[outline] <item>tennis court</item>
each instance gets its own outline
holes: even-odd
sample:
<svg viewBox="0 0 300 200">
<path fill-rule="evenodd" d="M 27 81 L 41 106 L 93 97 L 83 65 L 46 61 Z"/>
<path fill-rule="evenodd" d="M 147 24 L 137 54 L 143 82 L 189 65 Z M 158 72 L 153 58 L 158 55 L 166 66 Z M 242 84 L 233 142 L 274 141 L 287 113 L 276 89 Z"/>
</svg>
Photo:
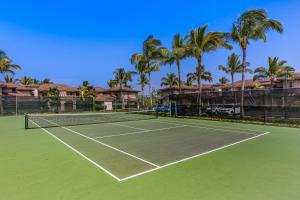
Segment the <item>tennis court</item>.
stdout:
<svg viewBox="0 0 300 200">
<path fill-rule="evenodd" d="M 29 128 L 41 128 L 47 133 L 78 154 L 120 182 L 155 171 L 184 161 L 238 144 L 264 135 L 269 133 L 249 129 L 233 128 L 227 128 L 209 125 L 199 125 L 184 123 L 179 123 L 170 118 L 158 117 L 152 114 L 146 113 L 131 113 L 70 114 L 45 115 L 27 116 L 27 121 Z"/>
</svg>

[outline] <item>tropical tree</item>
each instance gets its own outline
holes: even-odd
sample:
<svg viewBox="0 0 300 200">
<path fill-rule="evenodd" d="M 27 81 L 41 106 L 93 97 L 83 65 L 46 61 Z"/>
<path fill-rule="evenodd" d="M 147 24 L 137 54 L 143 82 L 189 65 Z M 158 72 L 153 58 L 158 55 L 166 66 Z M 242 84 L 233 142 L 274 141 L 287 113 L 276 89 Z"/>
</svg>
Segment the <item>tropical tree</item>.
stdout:
<svg viewBox="0 0 300 200">
<path fill-rule="evenodd" d="M 234 81 L 234 77 L 236 73 L 241 73 L 242 71 L 242 65 L 237 54 L 233 53 L 227 58 L 227 64 L 226 66 L 222 65 L 219 65 L 219 70 L 221 70 L 230 75 L 231 79 L 232 91 L 233 89 Z"/>
<path fill-rule="evenodd" d="M 119 85 L 121 93 L 122 107 L 123 109 L 124 105 L 123 91 L 122 91 L 124 86 L 128 84 L 128 82 L 131 82 L 132 80 L 132 75 L 136 73 L 136 72 L 131 71 L 127 71 L 123 68 L 117 68 L 113 73 L 115 79 L 113 80 L 115 81 L 117 85 Z"/>
<path fill-rule="evenodd" d="M 27 76 L 25 76 L 20 79 L 20 83 L 24 85 L 28 85 L 33 84 L 33 79 Z"/>
<path fill-rule="evenodd" d="M 96 96 L 96 91 L 94 86 L 90 85 L 91 84 L 87 81 L 83 81 L 82 86 L 79 87 L 79 93 L 80 97 L 84 99 L 87 98 L 92 98 Z"/>
<path fill-rule="evenodd" d="M 7 83 L 13 83 L 18 82 L 18 79 L 16 79 L 11 75 L 6 74 L 5 76 L 4 74 L 4 81 Z"/>
<path fill-rule="evenodd" d="M 179 93 L 181 93 L 182 82 L 181 79 L 181 60 L 187 57 L 187 51 L 185 43 L 185 41 L 187 38 L 187 36 L 181 37 L 180 34 L 175 34 L 173 38 L 172 45 L 172 50 L 168 52 L 167 58 L 166 58 L 164 62 L 165 64 L 169 64 L 171 65 L 176 64 L 177 68 L 178 81 L 179 89 Z"/>
<path fill-rule="evenodd" d="M 142 104 L 144 107 L 144 93 L 145 85 L 149 84 L 149 81 L 147 77 L 146 76 L 146 72 L 147 64 L 144 59 L 144 56 L 141 54 L 136 54 L 136 53 L 132 55 L 130 59 L 131 64 L 134 64 L 135 66 L 136 73 L 139 75 L 139 79 L 138 82 L 141 86 L 142 96 L 141 94 L 142 100 Z"/>
<path fill-rule="evenodd" d="M 281 62 L 278 57 L 274 57 L 274 58 L 269 57 L 268 60 L 268 66 L 267 68 L 263 67 L 259 67 L 255 69 L 254 73 L 257 74 L 252 78 L 255 80 L 262 80 L 269 79 L 272 87 L 274 86 L 274 82 L 279 78 L 288 77 L 286 76 L 292 77 L 294 73 L 295 69 L 292 67 L 286 65 L 287 61 L 283 60 Z"/>
<path fill-rule="evenodd" d="M 40 84 L 49 84 L 54 83 L 48 78 L 46 78 L 42 80 L 41 79 Z"/>
<path fill-rule="evenodd" d="M 175 86 L 179 85 L 179 78 L 174 74 L 176 73 L 167 73 L 166 77 L 162 77 L 161 80 L 161 86 L 169 86 L 167 87 L 171 88 Z"/>
<path fill-rule="evenodd" d="M 136 61 L 138 60 L 143 63 L 144 67 L 144 73 L 148 75 L 148 82 L 150 99 L 150 103 L 152 106 L 152 91 L 151 80 L 151 76 L 153 72 L 159 71 L 159 66 L 163 64 L 164 59 L 167 57 L 168 51 L 167 49 L 161 46 L 162 45 L 160 40 L 156 38 L 152 35 L 151 35 L 144 41 L 143 46 L 143 52 L 140 54 L 134 54 L 134 57 L 139 59 L 131 59 L 132 61 Z"/>
<path fill-rule="evenodd" d="M 107 83 L 110 88 L 116 87 L 117 86 L 117 82 L 114 80 L 109 80 Z"/>
<path fill-rule="evenodd" d="M 201 68 L 202 64 L 203 55 L 206 53 L 214 51 L 219 48 L 233 49 L 232 48 L 232 46 L 227 43 L 225 37 L 225 33 L 219 32 L 207 32 L 207 25 L 206 25 L 193 30 L 191 30 L 188 36 L 187 49 L 189 55 L 195 58 L 196 58 L 197 62 L 198 63 L 197 68 Z"/>
<path fill-rule="evenodd" d="M 225 77 L 221 77 L 220 79 L 219 77 L 219 83 L 222 84 L 226 84 L 230 81 Z"/>
<path fill-rule="evenodd" d="M 142 104 L 144 107 L 145 102 L 144 104 L 144 93 L 145 87 L 144 89 L 145 85 L 146 85 L 150 82 L 149 81 L 146 75 L 145 74 L 141 74 L 139 80 L 138 79 L 138 84 L 142 85 L 141 86 L 141 88 L 142 96 L 141 94 L 142 98 Z"/>
<path fill-rule="evenodd" d="M 41 83 L 38 79 L 33 78 L 32 81 L 33 84 L 37 84 L 37 85 Z"/>
<path fill-rule="evenodd" d="M 59 96 L 59 92 L 57 88 L 53 87 L 51 87 L 47 90 L 49 91 L 47 92 L 46 96 L 51 97 L 58 97 Z"/>
<path fill-rule="evenodd" d="M 7 74 L 13 75 L 15 74 L 14 70 L 19 70 L 22 68 L 18 65 L 14 64 L 10 58 L 8 57 L 4 51 L 0 50 L 0 73 L 4 75 Z"/>
<path fill-rule="evenodd" d="M 251 41 L 263 40 L 265 43 L 267 38 L 266 33 L 271 30 L 281 33 L 283 32 L 283 28 L 282 24 L 278 21 L 273 19 L 268 18 L 268 15 L 266 11 L 262 9 L 254 9 L 244 12 L 233 24 L 231 33 L 227 34 L 228 38 L 239 45 L 242 51 L 242 73 L 241 96 L 241 116 L 244 117 L 244 111 L 243 107 L 244 103 L 245 76 L 247 65 L 247 49 Z"/>
<path fill-rule="evenodd" d="M 205 70 L 205 66 L 203 65 L 196 67 L 196 71 L 193 73 L 188 73 L 187 75 L 187 79 L 195 80 L 197 81 L 198 89 L 199 92 L 198 93 L 199 110 L 199 114 L 201 114 L 202 100 L 202 80 L 211 82 L 213 80 L 212 77 L 211 73 Z"/>
</svg>

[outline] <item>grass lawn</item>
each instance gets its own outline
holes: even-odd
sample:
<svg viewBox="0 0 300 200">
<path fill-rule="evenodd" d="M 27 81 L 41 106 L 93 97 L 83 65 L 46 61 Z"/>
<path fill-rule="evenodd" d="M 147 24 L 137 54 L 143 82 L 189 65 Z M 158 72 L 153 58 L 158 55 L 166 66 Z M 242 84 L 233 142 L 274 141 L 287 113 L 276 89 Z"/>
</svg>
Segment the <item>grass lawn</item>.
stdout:
<svg viewBox="0 0 300 200">
<path fill-rule="evenodd" d="M 9 117 L 0 117 L 0 199 L 6 200 L 61 199 L 104 199 L 109 200 L 120 199 L 124 200 L 143 199 L 160 199 L 181 200 L 206 199 L 251 200 L 255 199 L 268 200 L 285 199 L 289 200 L 300 199 L 300 129 L 266 126 L 188 119 L 165 119 L 178 124 L 182 123 L 194 125 L 207 125 L 216 127 L 249 129 L 271 133 L 218 151 L 167 167 L 121 182 L 117 181 L 99 169 L 54 138 L 40 129 L 25 130 L 23 117 Z"/>
</svg>

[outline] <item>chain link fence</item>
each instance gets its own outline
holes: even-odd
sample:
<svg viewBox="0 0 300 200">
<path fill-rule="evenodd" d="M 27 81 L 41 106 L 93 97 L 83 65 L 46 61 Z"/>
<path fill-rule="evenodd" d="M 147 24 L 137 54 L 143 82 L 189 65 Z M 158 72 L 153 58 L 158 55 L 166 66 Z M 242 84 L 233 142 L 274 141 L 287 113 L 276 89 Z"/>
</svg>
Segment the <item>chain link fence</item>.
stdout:
<svg viewBox="0 0 300 200">
<path fill-rule="evenodd" d="M 28 113 L 54 113 L 77 112 L 107 112 L 116 111 L 137 110 L 141 110 L 141 104 L 138 99 L 134 100 L 123 100 L 115 98 L 111 100 L 106 102 L 100 101 L 96 101 L 95 98 L 83 98 L 75 96 L 73 97 L 59 97 L 55 96 L 51 97 L 37 96 L 39 97 L 29 96 L 22 96 L 0 95 L 0 115 L 16 115 Z"/>
<path fill-rule="evenodd" d="M 171 111 L 173 115 L 184 116 L 201 116 L 238 118 L 261 119 L 265 121 L 269 119 L 294 120 L 300 120 L 300 88 L 294 88 L 292 89 L 279 89 L 257 90 L 246 90 L 244 94 L 244 104 L 241 108 L 241 91 L 210 92 L 196 93 L 188 93 L 173 95 L 171 95 L 163 100 L 162 103 L 168 102 L 173 105 Z"/>
</svg>

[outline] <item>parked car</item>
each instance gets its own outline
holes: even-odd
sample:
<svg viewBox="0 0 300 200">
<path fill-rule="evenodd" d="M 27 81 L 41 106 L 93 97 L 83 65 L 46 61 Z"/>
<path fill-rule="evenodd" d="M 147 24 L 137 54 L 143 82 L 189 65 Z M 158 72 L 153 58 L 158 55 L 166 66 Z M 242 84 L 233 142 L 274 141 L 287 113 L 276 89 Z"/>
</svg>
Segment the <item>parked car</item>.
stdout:
<svg viewBox="0 0 300 200">
<path fill-rule="evenodd" d="M 209 114 L 219 114 L 220 112 L 221 105 L 219 105 L 213 104 L 215 105 L 211 105 L 206 109 L 206 113 Z"/>
<path fill-rule="evenodd" d="M 170 106 L 159 105 L 156 107 L 156 111 L 159 112 L 170 112 L 171 111 Z"/>
<path fill-rule="evenodd" d="M 238 106 L 231 104 L 229 104 L 225 105 L 227 104 L 223 105 L 219 110 L 219 113 L 225 115 L 235 115 L 240 114 L 240 106 Z"/>
</svg>

